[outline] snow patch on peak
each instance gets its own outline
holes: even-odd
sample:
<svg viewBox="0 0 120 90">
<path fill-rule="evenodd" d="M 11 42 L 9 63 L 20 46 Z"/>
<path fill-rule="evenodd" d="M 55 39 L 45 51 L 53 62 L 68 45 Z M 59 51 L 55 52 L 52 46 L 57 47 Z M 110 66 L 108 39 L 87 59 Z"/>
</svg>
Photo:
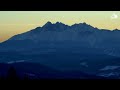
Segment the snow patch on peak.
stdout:
<svg viewBox="0 0 120 90">
<path fill-rule="evenodd" d="M 114 70 L 119 68 L 120 66 L 105 66 L 104 68 L 100 69 L 101 71 L 110 70 Z"/>
<path fill-rule="evenodd" d="M 7 64 L 11 64 L 16 63 L 25 62 L 25 60 L 20 60 L 16 61 L 11 61 L 7 62 Z"/>
<path fill-rule="evenodd" d="M 80 65 L 87 67 L 88 67 L 88 64 L 85 62 L 81 62 Z"/>
<path fill-rule="evenodd" d="M 119 73 L 115 72 L 111 72 L 109 73 L 104 73 L 97 75 L 99 76 L 108 77 L 115 76 L 119 76 Z"/>
</svg>

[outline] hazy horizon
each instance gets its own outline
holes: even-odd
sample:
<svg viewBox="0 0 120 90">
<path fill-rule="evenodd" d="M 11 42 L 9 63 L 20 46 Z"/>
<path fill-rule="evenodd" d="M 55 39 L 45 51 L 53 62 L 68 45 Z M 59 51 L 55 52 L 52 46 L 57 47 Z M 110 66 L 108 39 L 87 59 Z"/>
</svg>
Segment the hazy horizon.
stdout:
<svg viewBox="0 0 120 90">
<path fill-rule="evenodd" d="M 120 16 L 120 11 L 0 11 L 0 31 L 1 29 L 0 36 L 0 42 L 4 41 L 13 36 L 21 33 L 26 32 L 40 26 L 40 27 L 42 26 L 49 21 L 53 23 L 57 22 L 61 22 L 68 25 L 72 25 L 76 23 L 82 23 L 84 22 L 91 25 L 91 26 L 96 27 L 100 29 L 110 29 L 108 30 L 120 29 L 119 20 L 120 22 L 119 14 Z M 114 13 L 118 16 L 112 20 L 111 17 Z"/>
</svg>

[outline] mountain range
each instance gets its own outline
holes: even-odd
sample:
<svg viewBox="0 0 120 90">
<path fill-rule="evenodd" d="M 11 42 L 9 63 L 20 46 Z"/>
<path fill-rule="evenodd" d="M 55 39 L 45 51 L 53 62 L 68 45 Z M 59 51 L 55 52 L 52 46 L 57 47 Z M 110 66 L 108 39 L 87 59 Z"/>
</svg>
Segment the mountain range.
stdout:
<svg viewBox="0 0 120 90">
<path fill-rule="evenodd" d="M 120 36 L 120 34 L 119 36 L 120 31 L 116 29 L 112 31 L 108 30 L 95 28 L 90 25 L 86 24 L 87 23 L 82 23 L 76 24 L 69 26 L 59 22 L 57 22 L 54 24 L 50 23 L 52 22 L 48 22 L 42 27 L 38 27 L 30 31 L 20 34 L 16 35 L 12 37 L 6 41 L 2 43 L 1 43 L 0 47 L 1 51 L 3 49 L 12 49 L 21 50 L 25 48 L 25 49 L 30 48 L 28 49 L 43 47 L 53 48 L 62 47 L 77 47 L 94 48 L 98 48 L 105 49 L 105 53 L 107 53 L 115 55 L 119 55 L 120 39 L 119 41 Z M 6 46 L 7 44 L 7 48 Z"/>
<path fill-rule="evenodd" d="M 64 24 L 60 22 L 52 23 L 51 22 L 47 22 L 44 26 L 35 28 L 35 29 L 29 31 L 21 34 L 16 35 L 5 41 L 1 43 L 0 44 L 0 62 L 12 63 L 21 61 L 26 62 L 39 63 L 59 70 L 66 71 L 76 70 L 79 71 L 85 71 L 85 72 L 94 74 L 99 75 L 105 76 L 102 70 L 104 70 L 102 68 L 113 65 L 112 67 L 115 66 L 119 66 L 120 64 L 120 60 L 119 62 L 120 56 L 120 30 L 116 29 L 112 31 L 105 29 L 99 29 L 90 25 L 86 23 L 82 23 L 76 24 L 69 26 Z M 114 72 L 115 74 L 111 74 L 112 76 L 116 75 L 116 71 L 117 70 L 112 70 L 112 73 Z M 120 74 L 118 70 L 117 71 L 117 77 Z M 111 73 L 111 71 L 105 71 L 109 74 Z"/>
</svg>

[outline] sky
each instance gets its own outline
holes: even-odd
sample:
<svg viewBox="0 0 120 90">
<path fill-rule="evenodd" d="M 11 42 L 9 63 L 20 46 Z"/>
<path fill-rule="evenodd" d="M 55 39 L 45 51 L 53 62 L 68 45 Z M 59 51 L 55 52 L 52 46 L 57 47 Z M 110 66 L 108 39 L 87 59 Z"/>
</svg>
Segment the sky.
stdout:
<svg viewBox="0 0 120 90">
<path fill-rule="evenodd" d="M 86 22 L 86 23 L 98 28 L 103 29 L 107 29 L 111 30 L 116 29 L 120 29 L 120 11 L 0 11 L 0 42 L 2 42 L 17 34 L 19 34 L 28 31 L 37 27 L 42 26 L 47 22 L 49 21 L 53 23 L 58 22 L 56 21 L 61 22 L 65 24 L 70 25 L 77 23 L 81 23 Z"/>
</svg>

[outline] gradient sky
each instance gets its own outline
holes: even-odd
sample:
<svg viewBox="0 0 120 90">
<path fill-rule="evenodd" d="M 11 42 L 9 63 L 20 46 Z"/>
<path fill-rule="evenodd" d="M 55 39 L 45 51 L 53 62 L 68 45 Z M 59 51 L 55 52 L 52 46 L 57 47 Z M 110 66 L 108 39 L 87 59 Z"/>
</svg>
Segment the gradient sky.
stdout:
<svg viewBox="0 0 120 90">
<path fill-rule="evenodd" d="M 0 42 L 1 42 L 6 40 L 14 35 L 28 31 L 35 28 L 39 26 L 43 26 L 47 21 L 52 21 L 50 22 L 54 23 L 58 21 L 66 24 L 71 25 L 75 23 L 80 23 L 85 22 L 95 27 L 102 29 L 108 29 L 112 30 L 118 28 L 116 29 L 120 29 L 120 11 L 0 11 Z M 114 13 L 118 15 L 118 18 L 114 19 L 111 19 L 112 14 L 114 14 Z"/>
</svg>

